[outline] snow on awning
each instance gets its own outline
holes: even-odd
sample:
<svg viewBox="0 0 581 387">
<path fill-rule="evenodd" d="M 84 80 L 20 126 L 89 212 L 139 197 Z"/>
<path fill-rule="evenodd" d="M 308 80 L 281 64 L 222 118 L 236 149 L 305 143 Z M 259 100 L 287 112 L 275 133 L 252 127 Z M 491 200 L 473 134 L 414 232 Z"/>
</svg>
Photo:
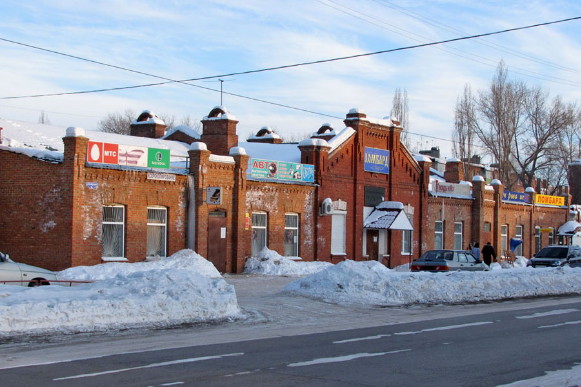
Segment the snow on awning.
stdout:
<svg viewBox="0 0 581 387">
<path fill-rule="evenodd" d="M 383 202 L 378 205 L 364 221 L 364 228 L 375 229 L 409 230 L 413 230 L 413 227 L 403 209 L 403 204 L 399 202 Z"/>
<path fill-rule="evenodd" d="M 558 228 L 558 231 L 557 235 L 565 236 L 574 234 L 581 228 L 581 224 L 575 221 L 569 221 L 564 224 Z"/>
</svg>

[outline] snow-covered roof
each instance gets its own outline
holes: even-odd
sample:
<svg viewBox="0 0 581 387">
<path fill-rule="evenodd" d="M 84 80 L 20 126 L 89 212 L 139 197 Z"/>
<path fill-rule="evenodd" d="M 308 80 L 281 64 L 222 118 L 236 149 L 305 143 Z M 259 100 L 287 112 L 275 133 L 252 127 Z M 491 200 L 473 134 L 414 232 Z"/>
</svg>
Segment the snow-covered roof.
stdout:
<svg viewBox="0 0 581 387">
<path fill-rule="evenodd" d="M 268 126 L 264 126 L 256 133 L 258 134 L 249 137 L 249 140 L 274 139 L 281 139 L 281 138 L 273 129 Z"/>
<path fill-rule="evenodd" d="M 159 118 L 156 114 L 148 110 L 144 110 L 139 116 L 137 119 L 132 121 L 131 124 L 134 125 L 138 125 L 155 123 L 158 124 L 165 125 L 165 122 Z"/>
<path fill-rule="evenodd" d="M 346 127 L 340 131 L 337 135 L 328 141 L 328 143 L 331 147 L 330 152 L 332 152 L 354 135 L 355 135 L 356 131 L 350 127 Z"/>
<path fill-rule="evenodd" d="M 179 132 L 183 133 L 192 138 L 197 139 L 199 140 L 201 137 L 200 133 L 196 130 L 186 125 L 179 125 L 172 128 L 166 132 L 162 139 L 165 139 L 171 135 L 177 132 Z"/>
<path fill-rule="evenodd" d="M 0 118 L 0 127 L 2 127 L 2 138 L 1 149 L 23 154 L 44 160 L 60 162 L 63 158 L 64 148 L 63 137 L 67 137 L 67 128 L 58 126 L 9 120 Z M 152 148 L 169 149 L 172 157 L 187 157 L 189 145 L 181 142 L 150 138 L 124 135 L 97 131 L 85 130 L 85 136 L 92 141 Z M 77 133 L 81 128 L 75 128 Z"/>
<path fill-rule="evenodd" d="M 581 228 L 581 224 L 575 221 L 572 220 L 565 223 L 561 226 L 558 229 L 558 235 L 572 235 L 576 233 L 579 228 Z"/>
<path fill-rule="evenodd" d="M 381 229 L 412 230 L 414 229 L 403 209 L 403 204 L 400 202 L 383 202 L 378 205 L 375 208 L 364 221 L 364 228 Z"/>
</svg>

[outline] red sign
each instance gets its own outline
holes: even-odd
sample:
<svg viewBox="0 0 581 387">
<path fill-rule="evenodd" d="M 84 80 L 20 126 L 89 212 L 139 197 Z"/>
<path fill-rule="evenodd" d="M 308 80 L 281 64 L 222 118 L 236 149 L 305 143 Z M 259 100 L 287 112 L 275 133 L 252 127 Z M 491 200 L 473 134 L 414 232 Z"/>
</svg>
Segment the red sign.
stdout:
<svg viewBox="0 0 581 387">
<path fill-rule="evenodd" d="M 103 143 L 99 142 L 95 142 L 89 141 L 88 145 L 87 154 L 87 162 L 102 163 L 103 161 Z"/>
<path fill-rule="evenodd" d="M 103 163 L 110 164 L 118 164 L 118 159 L 119 153 L 117 144 L 104 143 L 103 146 Z"/>
</svg>

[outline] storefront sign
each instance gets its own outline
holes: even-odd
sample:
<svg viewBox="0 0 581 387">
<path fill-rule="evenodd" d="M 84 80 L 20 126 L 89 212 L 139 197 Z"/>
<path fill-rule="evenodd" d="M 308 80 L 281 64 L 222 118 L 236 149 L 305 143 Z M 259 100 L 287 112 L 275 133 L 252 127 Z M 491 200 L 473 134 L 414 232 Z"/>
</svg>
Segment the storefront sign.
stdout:
<svg viewBox="0 0 581 387">
<path fill-rule="evenodd" d="M 147 179 L 150 180 L 170 181 L 172 182 L 176 181 L 176 176 L 172 174 L 166 173 L 162 173 L 150 172 L 148 173 L 147 174 Z"/>
<path fill-rule="evenodd" d="M 170 166 L 170 149 L 149 148 L 145 147 L 115 144 L 89 141 L 88 145 L 87 156 L 87 162 L 131 166 L 168 169 Z"/>
<path fill-rule="evenodd" d="M 535 197 L 535 203 L 538 204 L 545 205 L 560 206 L 564 206 L 565 204 L 565 198 L 560 196 L 556 196 L 546 195 L 537 194 Z"/>
<path fill-rule="evenodd" d="M 256 159 L 250 159 L 250 176 L 253 178 L 269 179 L 300 182 L 314 182 L 314 166 L 312 165 L 280 161 Z"/>
<path fill-rule="evenodd" d="M 207 187 L 206 198 L 206 203 L 209 204 L 221 204 L 221 187 Z"/>
<path fill-rule="evenodd" d="M 526 193 L 522 193 L 509 191 L 504 191 L 503 194 L 502 200 L 505 201 L 521 203 L 530 203 L 530 194 Z"/>
<path fill-rule="evenodd" d="M 441 182 L 436 180 L 433 185 L 433 189 L 437 194 L 452 195 L 456 195 L 471 196 L 471 187 L 467 184 L 458 184 Z"/>
<path fill-rule="evenodd" d="M 390 151 L 386 150 L 367 147 L 365 147 L 364 154 L 364 171 L 370 172 L 386 174 L 390 174 Z"/>
</svg>

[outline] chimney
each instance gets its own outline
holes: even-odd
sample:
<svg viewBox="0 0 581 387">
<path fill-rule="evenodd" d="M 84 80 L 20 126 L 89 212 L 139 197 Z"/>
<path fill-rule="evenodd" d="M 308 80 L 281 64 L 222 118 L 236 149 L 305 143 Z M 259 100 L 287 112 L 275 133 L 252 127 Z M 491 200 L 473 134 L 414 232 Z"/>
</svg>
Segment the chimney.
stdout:
<svg viewBox="0 0 581 387">
<path fill-rule="evenodd" d="M 159 118 L 152 112 L 146 110 L 141 113 L 137 119 L 131 122 L 130 129 L 130 135 L 132 136 L 154 138 L 160 138 L 164 136 L 167 125 Z"/>
<path fill-rule="evenodd" d="M 217 155 L 229 155 L 229 149 L 238 145 L 238 136 L 236 133 L 236 127 L 238 122 L 233 115 L 229 114 L 225 108 L 220 106 L 212 109 L 208 115 L 202 119 L 203 131 L 201 137 L 201 141 L 206 143 L 208 150 Z"/>
<path fill-rule="evenodd" d="M 277 134 L 269 127 L 265 126 L 260 129 L 255 135 L 247 139 L 248 142 L 255 142 L 275 144 L 279 144 L 283 142 L 281 137 Z"/>
<path fill-rule="evenodd" d="M 318 131 L 313 133 L 310 138 L 314 138 L 321 139 L 327 141 L 328 141 L 334 137 L 335 137 L 336 133 L 332 126 L 328 123 L 324 123 L 318 130 Z"/>
<path fill-rule="evenodd" d="M 458 183 L 464 179 L 464 172 L 463 167 L 461 161 L 455 158 L 447 159 L 444 175 L 446 182 L 453 183 Z"/>
</svg>

